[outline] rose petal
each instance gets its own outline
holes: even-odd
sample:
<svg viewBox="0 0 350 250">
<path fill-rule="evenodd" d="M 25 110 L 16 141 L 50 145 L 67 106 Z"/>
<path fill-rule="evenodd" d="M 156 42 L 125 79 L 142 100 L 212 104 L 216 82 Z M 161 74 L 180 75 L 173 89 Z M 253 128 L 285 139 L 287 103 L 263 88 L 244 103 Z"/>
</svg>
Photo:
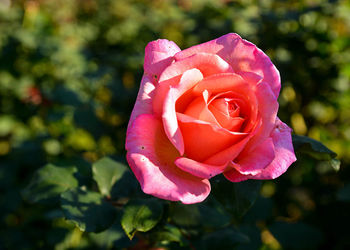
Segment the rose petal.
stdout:
<svg viewBox="0 0 350 250">
<path fill-rule="evenodd" d="M 271 88 L 275 96 L 278 98 L 281 86 L 280 77 L 279 72 L 270 59 L 263 51 L 258 48 L 253 44 L 245 40 L 241 39 L 237 42 L 234 50 L 230 56 L 224 59 L 228 61 L 232 66 L 236 72 L 244 71 L 249 72 L 253 72 L 263 77 L 263 81 L 267 82 Z M 224 56 L 223 51 L 219 51 L 219 56 Z M 241 63 L 233 64 L 238 61 Z"/>
<path fill-rule="evenodd" d="M 165 39 L 159 39 L 151 42 L 145 48 L 144 71 L 151 79 L 156 81 L 163 70 L 171 64 L 174 60 L 173 56 L 178 52 L 182 50 L 173 42 Z"/>
<path fill-rule="evenodd" d="M 238 131 L 241 127 L 245 120 L 244 118 L 240 117 L 239 118 L 240 112 L 240 107 L 236 108 L 234 111 L 230 112 L 229 109 L 228 105 L 230 105 L 224 100 L 227 98 L 218 98 L 211 101 L 209 106 L 208 107 L 208 108 L 211 112 L 217 121 L 222 127 L 227 129 L 231 131 Z"/>
<path fill-rule="evenodd" d="M 263 169 L 257 174 L 252 174 L 244 175 L 240 173 L 235 169 L 230 170 L 224 173 L 225 177 L 230 181 L 237 182 L 249 179 L 274 179 L 278 177 L 284 173 L 289 167 L 292 163 L 296 161 L 296 157 L 294 152 L 291 135 L 291 129 L 277 118 L 275 128 L 271 135 L 274 144 L 274 148 L 275 157 L 271 163 L 267 167 Z"/>
<path fill-rule="evenodd" d="M 177 113 L 179 124 L 183 137 L 185 148 L 185 153 L 188 158 L 201 162 L 213 155 L 227 148 L 236 143 L 247 135 L 242 133 L 231 132 L 225 129 L 214 124 L 198 120 L 186 115 L 179 113 Z M 222 165 L 220 164 L 214 164 L 217 165 Z"/>
<path fill-rule="evenodd" d="M 278 109 L 278 102 L 271 89 L 269 85 L 265 82 L 260 82 L 257 86 L 256 91 L 256 95 L 258 102 L 258 108 L 259 116 L 261 119 L 261 125 L 253 138 L 248 142 L 245 151 L 251 151 L 258 145 L 263 142 L 266 138 L 270 137 L 270 135 L 275 125 Z"/>
<path fill-rule="evenodd" d="M 225 178 L 232 182 L 239 182 L 244 181 L 249 179 L 248 176 L 249 175 L 244 175 L 240 173 L 235 169 L 234 168 L 224 173 Z"/>
<path fill-rule="evenodd" d="M 152 100 L 154 93 L 155 86 L 153 84 L 148 76 L 144 75 L 143 75 L 140 86 L 136 101 L 131 115 L 129 121 L 128 126 L 128 130 L 131 125 L 136 118 L 138 116 L 142 114 L 151 114 L 152 112 Z"/>
<path fill-rule="evenodd" d="M 255 86 L 250 85 L 250 84 L 238 75 L 233 73 L 222 73 L 207 77 L 197 84 L 193 89 L 193 93 L 199 95 L 205 90 L 212 94 L 219 94 L 216 98 L 220 96 L 233 95 L 235 98 L 243 100 L 246 105 L 240 105 L 241 113 L 246 116 L 245 119 L 246 123 L 244 127 L 244 132 L 250 132 L 250 131 L 256 122 L 257 118 L 258 110 L 258 102 L 256 96 Z"/>
<path fill-rule="evenodd" d="M 196 83 L 200 81 L 203 77 L 201 73 L 198 69 L 192 69 L 184 72 L 177 87 L 175 88 L 170 87 L 170 88 L 165 98 L 163 106 L 163 111 L 162 118 L 165 132 L 169 139 L 173 144 L 177 148 L 182 156 L 184 152 L 184 143 L 181 132 L 179 129 L 178 122 L 177 122 L 175 106 L 177 99 L 184 93 L 188 90 L 192 88 Z"/>
<path fill-rule="evenodd" d="M 209 93 L 215 94 L 232 90 L 237 90 L 241 93 L 244 91 L 240 89 L 243 88 L 246 90 L 249 90 L 249 92 L 253 92 L 252 87 L 240 76 L 234 73 L 218 73 L 205 78 L 199 83 L 197 84 L 193 90 L 194 93 L 200 95 L 204 90 L 208 90 Z"/>
<path fill-rule="evenodd" d="M 192 117 L 195 119 L 215 124 L 219 125 L 212 113 L 208 108 L 208 93 L 205 89 L 205 91 L 203 91 L 202 96 L 197 97 L 197 98 L 192 101 L 184 112 L 184 114 Z"/>
<path fill-rule="evenodd" d="M 153 110 L 154 115 L 157 116 L 157 117 L 162 115 L 163 109 L 163 105 L 165 98 L 167 95 L 170 88 L 171 87 L 176 87 L 179 83 L 181 79 L 182 75 L 180 75 L 164 81 L 158 83 L 157 87 L 154 92 L 153 100 L 152 104 Z"/>
<path fill-rule="evenodd" d="M 233 33 L 229 33 L 216 39 L 197 45 L 191 47 L 181 51 L 174 56 L 176 61 L 181 60 L 185 58 L 192 56 L 191 55 L 203 52 L 215 54 L 218 54 L 218 52 L 224 49 L 229 52 L 229 51 L 233 50 L 232 46 L 236 43 L 235 39 L 241 39 L 241 37 L 237 34 Z M 223 47 L 226 45 L 228 48 Z"/>
<path fill-rule="evenodd" d="M 239 75 L 243 78 L 243 79 L 249 82 L 253 85 L 256 85 L 263 80 L 263 77 L 257 74 L 252 72 L 240 71 L 235 73 Z"/>
<path fill-rule="evenodd" d="M 275 149 L 275 157 L 273 161 L 259 174 L 252 177 L 255 179 L 274 179 L 278 177 L 284 173 L 292 163 L 296 161 L 296 158 L 293 147 L 291 133 L 291 129 L 277 118 L 276 121 L 275 128 L 272 133 L 271 137 L 273 141 Z"/>
<path fill-rule="evenodd" d="M 205 53 L 198 53 L 182 60 L 173 63 L 168 67 L 164 70 L 160 76 L 159 81 L 164 81 L 172 78 L 182 74 L 189 69 L 196 68 L 200 70 L 204 77 L 214 74 L 220 73 L 233 72 L 232 67 L 220 57 L 216 55 Z"/>
<path fill-rule="evenodd" d="M 262 143 L 259 146 L 255 147 L 253 151 L 248 152 L 240 154 L 238 158 L 233 163 L 234 168 L 240 173 L 245 175 L 250 174 L 254 175 L 261 172 L 261 170 L 265 168 L 272 162 L 275 157 L 274 146 L 272 138 L 268 138 Z"/>
<path fill-rule="evenodd" d="M 222 173 L 226 168 L 227 167 L 227 163 L 219 166 L 201 163 L 191 159 L 183 157 L 182 157 L 175 159 L 175 164 L 181 169 L 191 174 L 200 178 L 209 179 L 217 175 Z"/>
<path fill-rule="evenodd" d="M 126 140 L 127 160 L 131 168 L 139 182 L 143 191 L 148 194 L 153 195 L 159 198 L 175 201 L 180 201 L 186 204 L 201 202 L 207 197 L 210 191 L 210 184 L 208 180 L 196 177 L 181 170 L 174 165 L 175 158 L 179 156 L 178 152 L 168 140 L 164 132 L 161 122 L 152 115 L 146 114 L 138 117 L 133 123 L 128 132 Z"/>
<path fill-rule="evenodd" d="M 248 141 L 253 135 L 254 134 L 248 134 L 239 141 L 235 143 L 223 150 L 211 156 L 203 162 L 207 164 L 219 165 L 224 164 L 233 160 L 237 157 L 244 148 L 244 147 Z"/>
<path fill-rule="evenodd" d="M 189 48 L 179 52 L 174 56 L 176 61 L 189 57 L 194 54 L 202 52 L 210 53 L 218 55 L 231 65 L 236 73 L 242 72 L 252 72 L 263 77 L 263 80 L 269 84 L 275 96 L 278 97 L 281 85 L 279 72 L 273 64 L 267 55 L 253 44 L 243 39 L 237 34 L 230 33 L 216 39 Z"/>
</svg>

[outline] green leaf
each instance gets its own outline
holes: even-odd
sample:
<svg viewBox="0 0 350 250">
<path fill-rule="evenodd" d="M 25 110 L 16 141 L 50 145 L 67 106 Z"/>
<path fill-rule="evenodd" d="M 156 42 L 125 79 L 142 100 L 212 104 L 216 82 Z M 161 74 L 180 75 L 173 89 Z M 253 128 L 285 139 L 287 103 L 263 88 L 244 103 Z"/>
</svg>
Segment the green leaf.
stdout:
<svg viewBox="0 0 350 250">
<path fill-rule="evenodd" d="M 285 249 L 316 249 L 322 242 L 323 237 L 322 232 L 318 229 L 314 227 L 300 222 L 298 223 L 276 222 L 270 226 L 269 229 L 273 235 Z"/>
<path fill-rule="evenodd" d="M 238 218 L 242 217 L 252 206 L 256 200 L 259 195 L 260 190 L 261 186 L 261 181 L 255 180 L 249 180 L 241 182 L 235 183 L 229 182 L 223 176 L 218 176 L 213 178 L 212 185 L 213 195 L 215 199 L 222 203 L 225 208 L 232 212 L 235 217 Z"/>
<path fill-rule="evenodd" d="M 234 183 L 233 192 L 233 201 L 235 214 L 239 217 L 242 216 L 252 207 L 256 200 L 259 195 L 260 190 L 261 186 L 261 182 L 260 181 L 252 180 L 248 180 L 243 182 L 238 183 Z"/>
<path fill-rule="evenodd" d="M 338 172 L 340 169 L 341 162 L 337 159 L 332 159 L 330 160 L 325 161 L 321 161 L 317 164 L 316 168 L 317 172 L 321 174 L 325 174 L 331 172 Z"/>
<path fill-rule="evenodd" d="M 83 231 L 90 232 L 100 232 L 108 228 L 112 225 L 115 220 L 116 216 L 116 209 L 109 203 L 103 200 L 103 196 L 96 192 L 90 192 L 80 189 L 76 189 L 72 190 L 69 190 L 61 194 L 61 207 L 63 211 L 64 215 L 66 219 L 71 221 Z"/>
<path fill-rule="evenodd" d="M 329 162 L 329 164 L 333 170 L 334 169 L 337 173 L 340 169 L 340 167 L 341 163 L 340 160 L 336 159 L 331 159 Z"/>
<path fill-rule="evenodd" d="M 170 203 L 170 208 L 169 212 L 171 220 L 171 221 L 177 225 L 185 227 L 193 227 L 197 226 L 201 224 L 201 216 L 198 205 L 194 204 L 195 205 L 185 205 L 178 203 Z"/>
<path fill-rule="evenodd" d="M 188 244 L 188 243 L 187 239 L 183 236 L 180 230 L 176 227 L 172 225 L 168 224 L 166 225 L 158 231 L 154 232 L 151 236 L 151 239 L 156 242 L 177 242 L 181 245 L 179 246 L 184 246 Z"/>
<path fill-rule="evenodd" d="M 134 234 L 138 231 L 142 232 L 146 232 L 152 229 L 160 220 L 162 216 L 163 210 L 162 204 L 158 200 L 154 199 L 136 199 L 128 202 L 124 209 L 124 212 L 121 220 L 121 224 L 125 232 L 131 240 L 133 238 Z"/>
<path fill-rule="evenodd" d="M 141 197 L 138 195 L 144 195 L 139 186 L 139 184 L 134 174 L 130 171 L 125 171 L 122 177 L 114 184 L 110 193 L 111 193 L 111 197 L 114 201 L 120 198 L 137 197 Z"/>
<path fill-rule="evenodd" d="M 169 214 L 170 212 L 170 217 L 173 222 L 178 225 L 186 227 L 190 227 L 201 226 L 211 228 L 223 227 L 230 223 L 230 217 L 226 214 L 216 209 L 205 204 L 200 204 L 186 205 L 178 203 L 171 203 L 170 209 Z"/>
<path fill-rule="evenodd" d="M 93 177 L 94 179 L 97 183 L 101 194 L 106 196 L 110 196 L 111 194 L 111 190 L 113 186 L 118 180 L 122 178 L 123 174 L 127 171 L 127 167 L 124 165 L 115 161 L 110 158 L 106 157 L 104 157 L 93 164 L 92 170 L 93 172 Z"/>
<path fill-rule="evenodd" d="M 88 236 L 93 243 L 99 248 L 97 249 L 111 249 L 114 247 L 117 249 L 126 248 L 133 244 L 125 234 L 120 224 L 120 219 L 118 214 L 117 217 L 118 217 L 113 225 L 105 231 L 97 233 L 89 233 Z"/>
<path fill-rule="evenodd" d="M 329 149 L 324 145 L 322 143 L 318 141 L 305 136 L 296 135 L 292 135 L 292 139 L 294 148 L 297 152 L 305 153 L 318 160 L 330 160 L 336 157 L 338 155 L 337 154 Z"/>
<path fill-rule="evenodd" d="M 33 202 L 37 202 L 45 200 L 52 198 L 58 198 L 60 194 L 68 189 L 78 187 L 78 181 L 73 175 L 76 171 L 76 167 L 59 167 L 49 164 L 37 170 L 30 182 L 28 186 L 23 190 L 22 194 L 27 201 Z"/>
</svg>

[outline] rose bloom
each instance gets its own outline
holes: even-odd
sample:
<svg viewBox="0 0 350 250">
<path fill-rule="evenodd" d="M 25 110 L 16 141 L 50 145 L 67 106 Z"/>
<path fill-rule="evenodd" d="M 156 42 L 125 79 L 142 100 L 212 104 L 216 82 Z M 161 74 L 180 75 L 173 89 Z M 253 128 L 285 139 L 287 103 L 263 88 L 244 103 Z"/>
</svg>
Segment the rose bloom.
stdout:
<svg viewBox="0 0 350 250">
<path fill-rule="evenodd" d="M 266 55 L 253 44 L 243 39 L 239 35 L 230 33 L 214 40 L 182 50 L 174 42 L 163 39 L 150 42 L 145 49 L 144 72 L 136 102 L 129 121 L 126 138 L 127 161 L 145 193 L 167 200 L 178 201 L 187 204 L 201 202 L 207 197 L 211 190 L 209 179 L 221 173 L 231 182 L 238 182 L 250 179 L 273 179 L 283 174 L 296 159 L 291 138 L 291 129 L 277 118 L 278 106 L 277 100 L 281 86 L 279 72 Z"/>
</svg>

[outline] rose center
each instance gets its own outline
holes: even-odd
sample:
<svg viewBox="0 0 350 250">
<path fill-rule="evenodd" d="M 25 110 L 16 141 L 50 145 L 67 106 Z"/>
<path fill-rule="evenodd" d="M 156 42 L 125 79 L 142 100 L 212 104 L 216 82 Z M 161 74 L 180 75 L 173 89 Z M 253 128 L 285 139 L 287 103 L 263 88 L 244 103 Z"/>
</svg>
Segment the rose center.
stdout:
<svg viewBox="0 0 350 250">
<path fill-rule="evenodd" d="M 218 98 L 211 101 L 208 107 L 209 109 L 215 117 L 219 124 L 223 127 L 232 131 L 239 131 L 245 119 L 242 116 L 239 105 L 237 104 L 237 100 L 233 98 L 229 98 L 225 97 L 226 98 Z"/>
</svg>

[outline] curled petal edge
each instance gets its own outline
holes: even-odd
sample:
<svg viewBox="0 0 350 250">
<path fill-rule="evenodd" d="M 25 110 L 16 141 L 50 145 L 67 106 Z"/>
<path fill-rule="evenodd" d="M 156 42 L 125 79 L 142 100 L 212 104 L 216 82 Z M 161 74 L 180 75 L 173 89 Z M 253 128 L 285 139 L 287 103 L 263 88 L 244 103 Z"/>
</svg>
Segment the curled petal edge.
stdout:
<svg viewBox="0 0 350 250">
<path fill-rule="evenodd" d="M 175 159 L 180 156 L 177 151 L 169 141 L 164 132 L 161 122 L 152 115 L 148 114 L 138 116 L 131 126 L 127 134 L 126 142 L 127 156 L 127 160 L 132 170 L 140 184 L 143 192 L 159 198 L 174 201 L 180 201 L 185 204 L 197 203 L 202 201 L 210 194 L 210 184 L 207 179 L 199 178 L 179 169 L 174 163 Z"/>
</svg>

